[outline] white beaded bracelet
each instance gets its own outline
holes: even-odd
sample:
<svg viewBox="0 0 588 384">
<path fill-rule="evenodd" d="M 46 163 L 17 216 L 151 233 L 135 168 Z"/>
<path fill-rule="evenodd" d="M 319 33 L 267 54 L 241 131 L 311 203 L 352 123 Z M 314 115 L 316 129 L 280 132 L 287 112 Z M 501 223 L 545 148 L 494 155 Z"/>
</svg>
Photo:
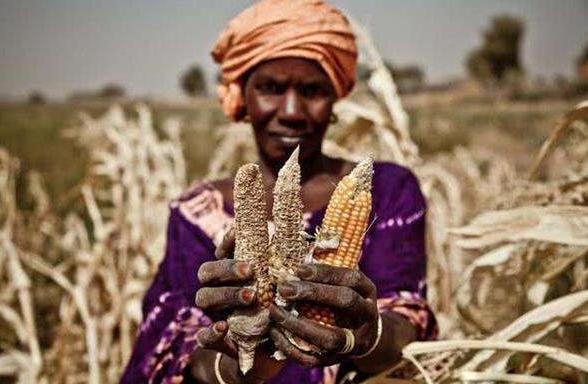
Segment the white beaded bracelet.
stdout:
<svg viewBox="0 0 588 384">
<path fill-rule="evenodd" d="M 366 357 L 374 351 L 378 345 L 381 339 L 383 328 L 382 318 L 380 314 L 378 314 L 377 333 L 376 339 L 375 339 L 374 343 L 368 351 L 360 355 L 354 355 L 353 357 L 354 359 Z"/>
<path fill-rule="evenodd" d="M 223 379 L 220 372 L 220 362 L 222 357 L 222 353 L 218 351 L 215 358 L 214 369 L 215 376 L 219 384 L 227 384 Z"/>
</svg>

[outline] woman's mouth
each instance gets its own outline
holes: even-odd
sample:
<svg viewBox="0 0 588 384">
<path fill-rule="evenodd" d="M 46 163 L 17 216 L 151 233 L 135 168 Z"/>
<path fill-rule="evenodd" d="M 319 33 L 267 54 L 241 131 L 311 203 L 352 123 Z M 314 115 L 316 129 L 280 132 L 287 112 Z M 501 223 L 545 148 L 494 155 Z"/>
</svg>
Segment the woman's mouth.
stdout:
<svg viewBox="0 0 588 384">
<path fill-rule="evenodd" d="M 283 145 L 288 146 L 295 146 L 301 144 L 304 138 L 304 135 L 293 136 L 289 135 L 271 134 L 272 138 L 276 139 L 278 141 Z"/>
<path fill-rule="evenodd" d="M 279 139 L 281 141 L 285 144 L 290 145 L 298 145 L 302 141 L 302 137 L 298 136 L 299 137 L 294 137 L 280 136 Z"/>
</svg>

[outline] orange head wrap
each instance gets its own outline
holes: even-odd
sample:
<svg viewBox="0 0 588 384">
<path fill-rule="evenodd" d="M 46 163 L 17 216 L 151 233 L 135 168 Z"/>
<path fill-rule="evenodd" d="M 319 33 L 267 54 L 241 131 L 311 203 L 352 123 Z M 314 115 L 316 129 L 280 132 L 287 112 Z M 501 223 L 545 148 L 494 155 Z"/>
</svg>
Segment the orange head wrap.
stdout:
<svg viewBox="0 0 588 384">
<path fill-rule="evenodd" d="M 355 73 L 357 58 L 357 49 L 353 32 L 347 19 L 340 11 L 320 0 L 262 0 L 244 11 L 229 22 L 228 26 L 221 34 L 212 51 L 213 58 L 221 66 L 222 83 L 219 87 L 218 94 L 226 115 L 235 121 L 245 117 L 244 100 L 241 77 L 257 64 L 270 59 L 286 57 L 297 57 L 315 60 L 328 75 L 339 98 L 346 96 L 355 84 Z"/>
</svg>

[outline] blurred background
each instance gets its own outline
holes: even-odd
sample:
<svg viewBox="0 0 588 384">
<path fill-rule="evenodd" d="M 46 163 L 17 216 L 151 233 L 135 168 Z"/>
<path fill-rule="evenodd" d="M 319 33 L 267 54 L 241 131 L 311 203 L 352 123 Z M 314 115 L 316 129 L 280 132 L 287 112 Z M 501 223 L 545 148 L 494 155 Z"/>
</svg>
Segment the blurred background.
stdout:
<svg viewBox="0 0 588 384">
<path fill-rule="evenodd" d="M 173 1 L 163 4 L 152 1 L 117 1 L 83 2 L 62 0 L 50 1 L 0 1 L 0 37 L 2 44 L 0 83 L 0 142 L 23 161 L 25 169 L 33 168 L 50 176 L 49 189 L 56 195 L 76 184 L 84 159 L 72 164 L 67 160 L 73 153 L 47 150 L 67 145 L 58 132 L 77 111 L 84 110 L 94 114 L 102 112 L 113 102 L 125 105 L 139 100 L 149 103 L 159 116 L 174 111 L 188 119 L 196 110 L 210 110 L 213 126 L 224 119 L 215 100 L 217 69 L 209 55 L 211 47 L 226 22 L 251 1 Z M 480 1 L 421 1 L 410 2 L 375 0 L 361 2 L 333 1 L 369 30 L 377 47 L 393 75 L 406 109 L 419 127 L 434 116 L 455 121 L 446 138 L 429 143 L 422 150 L 437 150 L 455 138 L 462 145 L 472 132 L 489 135 L 482 127 L 495 109 L 492 103 L 504 100 L 514 108 L 491 117 L 497 127 L 530 140 L 529 129 L 521 120 L 550 124 L 550 120 L 585 92 L 588 73 L 588 5 L 584 0 L 555 2 L 546 0 Z M 189 160 L 189 176 L 203 176 L 207 155 Z M 434 132 L 428 127 L 414 132 L 418 141 Z M 522 111 L 510 102 L 534 106 Z M 467 108 L 446 107 L 456 103 L 471 106 Z M 44 150 L 38 150 L 34 141 L 43 143 Z M 541 127 L 532 130 L 540 136 Z"/>
<path fill-rule="evenodd" d="M 193 180 L 228 175 L 240 164 L 256 158 L 246 126 L 228 124 L 215 97 L 219 73 L 208 52 L 225 24 L 252 1 L 70 1 L 0 0 L 0 228 L 0 382 L 115 382 L 129 355 L 140 314 L 140 301 L 162 255 L 168 202 Z M 407 165 L 417 173 L 429 202 L 430 299 L 439 317 L 443 339 L 485 338 L 514 323 L 526 336 L 506 332 L 505 340 L 544 341 L 582 355 L 586 351 L 585 328 L 563 324 L 583 313 L 588 298 L 573 297 L 556 321 L 549 317 L 531 332 L 516 320 L 557 298 L 584 292 L 586 282 L 588 174 L 585 114 L 588 95 L 588 3 L 584 0 L 418 1 L 364 0 L 331 0 L 351 17 L 359 31 L 362 49 L 356 92 L 336 107 L 342 121 L 331 131 L 326 151 L 353 159 L 371 152 L 378 158 Z M 558 379 L 579 381 L 578 369 L 556 369 L 530 357 L 493 354 L 492 359 L 506 362 L 499 369 L 538 375 L 557 371 Z M 475 355 L 450 354 L 445 366 L 462 366 Z"/>
</svg>

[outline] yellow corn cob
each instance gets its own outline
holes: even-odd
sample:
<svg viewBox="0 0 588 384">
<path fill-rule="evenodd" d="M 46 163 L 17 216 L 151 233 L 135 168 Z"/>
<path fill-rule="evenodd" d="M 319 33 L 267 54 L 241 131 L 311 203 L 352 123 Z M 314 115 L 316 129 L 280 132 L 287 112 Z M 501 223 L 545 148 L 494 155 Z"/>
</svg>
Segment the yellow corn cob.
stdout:
<svg viewBox="0 0 588 384">
<path fill-rule="evenodd" d="M 271 242 L 271 248 L 270 273 L 276 283 L 293 279 L 298 266 L 303 263 L 308 251 L 308 246 L 303 234 L 303 207 L 301 197 L 301 188 L 300 184 L 301 174 L 300 166 L 298 162 L 299 150 L 297 147 L 288 160 L 279 171 L 274 190 L 273 218 L 275 226 L 275 233 Z"/>
<path fill-rule="evenodd" d="M 373 160 L 369 158 L 359 163 L 350 174 L 344 177 L 338 184 L 330 199 L 321 227 L 318 233 L 313 256 L 317 262 L 330 265 L 354 269 L 358 267 L 364 235 L 367 229 L 371 207 L 371 189 L 373 169 Z M 319 322 L 326 325 L 335 325 L 335 317 L 332 311 L 328 308 L 308 304 L 300 306 L 300 312 L 302 316 Z M 335 242 L 336 247 L 332 245 L 324 246 L 322 245 Z"/>
<path fill-rule="evenodd" d="M 258 165 L 252 164 L 246 164 L 239 169 L 235 178 L 234 187 L 235 222 L 235 259 L 249 262 L 253 266 L 255 278 L 258 302 L 252 308 L 237 310 L 228 318 L 229 336 L 238 344 L 239 354 L 239 365 L 241 370 L 244 374 L 252 367 L 256 348 L 269 326 L 269 312 L 267 308 L 273 299 L 273 290 L 268 270 L 269 246 L 269 237 L 267 225 L 265 193 L 261 172 Z"/>
</svg>

